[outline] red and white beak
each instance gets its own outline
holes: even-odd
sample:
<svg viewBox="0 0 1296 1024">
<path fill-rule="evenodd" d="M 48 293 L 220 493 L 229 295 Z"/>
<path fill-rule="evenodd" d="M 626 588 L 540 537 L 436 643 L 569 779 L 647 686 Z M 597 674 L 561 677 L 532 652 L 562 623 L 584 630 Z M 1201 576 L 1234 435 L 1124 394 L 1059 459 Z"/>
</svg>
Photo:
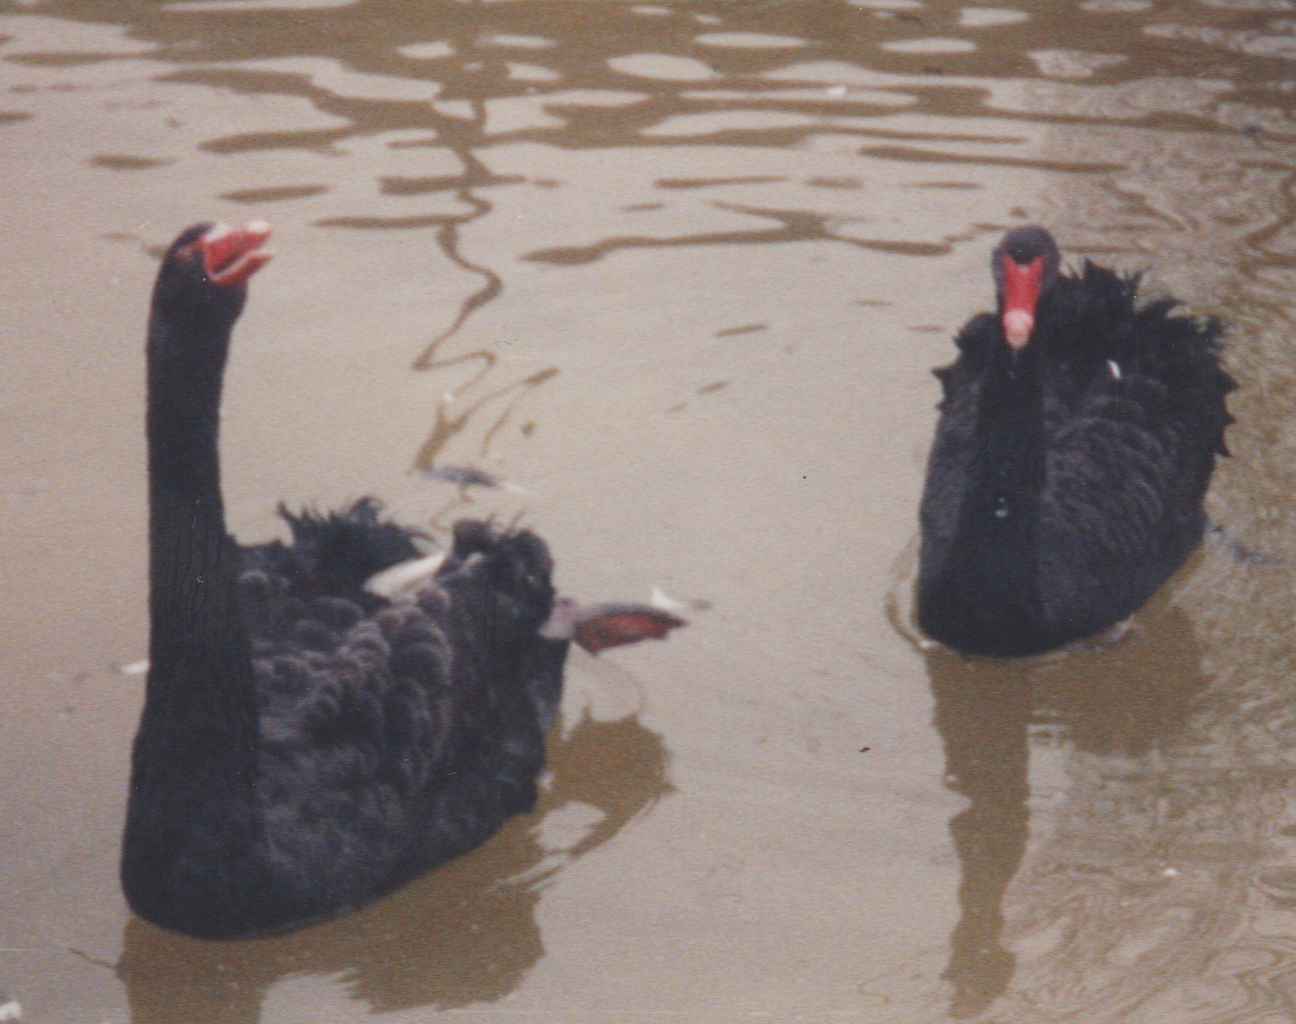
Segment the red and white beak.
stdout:
<svg viewBox="0 0 1296 1024">
<path fill-rule="evenodd" d="M 217 224 L 207 231 L 195 244 L 201 253 L 206 273 L 212 283 L 225 287 L 241 285 L 272 258 L 273 253 L 261 248 L 271 234 L 271 227 L 265 221 L 252 221 L 240 227 Z"/>
<path fill-rule="evenodd" d="M 1002 322 L 1008 344 L 1015 350 L 1019 350 L 1025 346 L 1034 328 L 1045 262 L 1044 256 L 1038 256 L 1023 265 L 1018 263 L 1009 256 L 1002 256 L 1004 308 Z"/>
</svg>

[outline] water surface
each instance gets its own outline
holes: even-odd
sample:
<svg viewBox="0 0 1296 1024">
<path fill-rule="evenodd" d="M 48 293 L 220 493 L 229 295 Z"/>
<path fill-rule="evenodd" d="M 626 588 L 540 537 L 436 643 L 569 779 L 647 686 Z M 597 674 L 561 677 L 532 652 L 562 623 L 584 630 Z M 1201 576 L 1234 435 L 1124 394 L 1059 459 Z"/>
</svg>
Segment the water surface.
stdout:
<svg viewBox="0 0 1296 1024">
<path fill-rule="evenodd" d="M 1286 0 L 1101 0 L 960 5 L 939 0 L 648 3 L 38 0 L 0 5 L 0 106 L 3 488 L 4 857 L 0 859 L 0 985 L 34 1021 L 234 1024 L 362 1020 L 691 1021 L 1269 1022 L 1289 1019 L 1296 992 L 1296 702 L 1292 698 L 1293 285 L 1296 281 L 1296 9 Z M 329 505 L 374 492 L 402 519 L 439 534 L 459 515 L 519 516 L 550 541 L 563 588 L 583 598 L 645 598 L 652 585 L 712 607 L 670 641 L 573 661 L 545 799 L 483 848 L 363 912 L 280 939 L 212 945 L 172 937 L 129 917 L 115 882 L 124 786 L 142 679 L 119 671 L 146 650 L 141 333 L 159 251 L 193 220 L 269 219 L 279 256 L 257 279 L 234 341 L 223 420 L 227 507 L 241 539 L 275 534 L 274 503 Z M 1227 365 L 1242 385 L 1208 510 L 1223 530 L 1139 617 L 1123 642 L 1029 662 L 976 663 L 915 643 L 908 615 L 918 499 L 938 388 L 928 369 L 952 358 L 951 333 L 992 298 L 986 254 L 1008 226 L 1046 224 L 1068 254 L 1131 270 L 1231 325 Z M 507 487 L 467 486 L 446 467 L 487 473 Z"/>
</svg>

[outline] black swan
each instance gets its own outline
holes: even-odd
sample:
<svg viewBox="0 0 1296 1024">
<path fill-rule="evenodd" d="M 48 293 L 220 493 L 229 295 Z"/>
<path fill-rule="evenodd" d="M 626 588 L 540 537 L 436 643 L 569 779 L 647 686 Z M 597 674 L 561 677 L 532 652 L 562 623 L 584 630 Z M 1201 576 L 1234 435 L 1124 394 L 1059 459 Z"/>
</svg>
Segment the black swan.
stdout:
<svg viewBox="0 0 1296 1024">
<path fill-rule="evenodd" d="M 219 475 L 218 426 L 222 381 L 231 330 L 244 305 L 247 279 L 267 261 L 268 226 L 255 222 L 238 228 L 198 224 L 182 233 L 166 253 L 154 288 L 147 343 L 151 659 L 143 711 L 135 744 L 121 867 L 122 888 L 133 911 L 156 925 L 202 938 L 242 937 L 284 931 L 365 903 L 489 838 L 507 818 L 532 807 L 544 762 L 543 733 L 556 711 L 569 638 L 592 651 L 666 633 L 683 621 L 649 606 L 607 605 L 585 610 L 554 594 L 547 546 L 532 533 L 461 520 L 439 565 L 419 552 L 412 533 L 380 518 L 378 502 L 365 498 L 332 515 L 282 513 L 294 539 L 241 549 L 225 530 Z"/>
<path fill-rule="evenodd" d="M 1080 275 L 1061 272 L 1058 248 L 1049 233 L 1038 226 L 1008 231 L 990 257 L 998 294 L 998 313 L 974 316 L 956 337 L 960 354 L 953 364 L 935 371 L 944 389 L 920 512 L 921 545 L 917 600 L 918 624 L 929 637 L 970 654 L 1028 656 L 1098 633 L 1132 615 L 1200 543 L 1206 522 L 1202 505 L 1217 455 L 1225 455 L 1226 394 L 1236 386 L 1217 361 L 1221 325 L 1172 315 L 1175 299 L 1138 304 L 1139 275 L 1122 276 L 1086 261 Z"/>
</svg>

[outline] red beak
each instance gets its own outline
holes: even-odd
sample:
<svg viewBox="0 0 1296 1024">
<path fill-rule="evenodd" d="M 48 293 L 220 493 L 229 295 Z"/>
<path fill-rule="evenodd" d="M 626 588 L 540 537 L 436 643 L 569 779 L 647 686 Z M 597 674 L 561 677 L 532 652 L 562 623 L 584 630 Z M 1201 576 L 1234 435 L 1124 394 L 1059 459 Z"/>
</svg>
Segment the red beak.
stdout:
<svg viewBox="0 0 1296 1024">
<path fill-rule="evenodd" d="M 1025 265 L 1018 264 L 1009 255 L 1003 255 L 1003 283 L 1004 301 L 1003 324 L 1005 335 L 1010 346 L 1015 350 L 1020 350 L 1027 342 L 1034 328 L 1036 312 L 1045 260 L 1043 256 L 1038 256 Z"/>
<path fill-rule="evenodd" d="M 252 221 L 240 227 L 231 227 L 221 224 L 214 225 L 196 244 L 203 257 L 204 265 L 208 278 L 215 284 L 228 287 L 243 284 L 272 258 L 273 254 L 260 248 L 270 237 L 271 227 L 263 221 Z"/>
</svg>

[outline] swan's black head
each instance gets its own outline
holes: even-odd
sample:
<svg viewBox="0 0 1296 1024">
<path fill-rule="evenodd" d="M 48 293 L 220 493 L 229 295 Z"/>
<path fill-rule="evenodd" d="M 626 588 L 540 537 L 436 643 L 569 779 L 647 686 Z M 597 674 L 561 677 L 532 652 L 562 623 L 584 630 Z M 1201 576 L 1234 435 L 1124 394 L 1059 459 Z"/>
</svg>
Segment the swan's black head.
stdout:
<svg viewBox="0 0 1296 1024">
<path fill-rule="evenodd" d="M 214 438 L 223 376 L 232 329 L 246 301 L 246 280 L 271 258 L 261 247 L 269 235 L 269 226 L 257 221 L 236 229 L 203 223 L 186 229 L 168 248 L 154 286 L 147 341 L 149 432 L 154 469 L 180 477 L 190 461 L 199 439 Z"/>
<path fill-rule="evenodd" d="M 181 328 L 228 331 L 242 310 L 246 297 L 246 281 L 272 257 L 262 247 L 270 235 L 270 226 L 258 220 L 237 227 L 206 223 L 191 226 L 179 235 L 165 253 L 153 292 L 153 318 Z"/>
<path fill-rule="evenodd" d="M 996 283 L 1003 328 L 1009 345 L 1016 351 L 1026 345 L 1034 328 L 1040 298 L 1050 290 L 1057 278 L 1060 266 L 1060 252 L 1050 233 L 1042 227 L 1028 226 L 1009 231 L 995 248 L 991 257 L 992 272 Z"/>
</svg>

